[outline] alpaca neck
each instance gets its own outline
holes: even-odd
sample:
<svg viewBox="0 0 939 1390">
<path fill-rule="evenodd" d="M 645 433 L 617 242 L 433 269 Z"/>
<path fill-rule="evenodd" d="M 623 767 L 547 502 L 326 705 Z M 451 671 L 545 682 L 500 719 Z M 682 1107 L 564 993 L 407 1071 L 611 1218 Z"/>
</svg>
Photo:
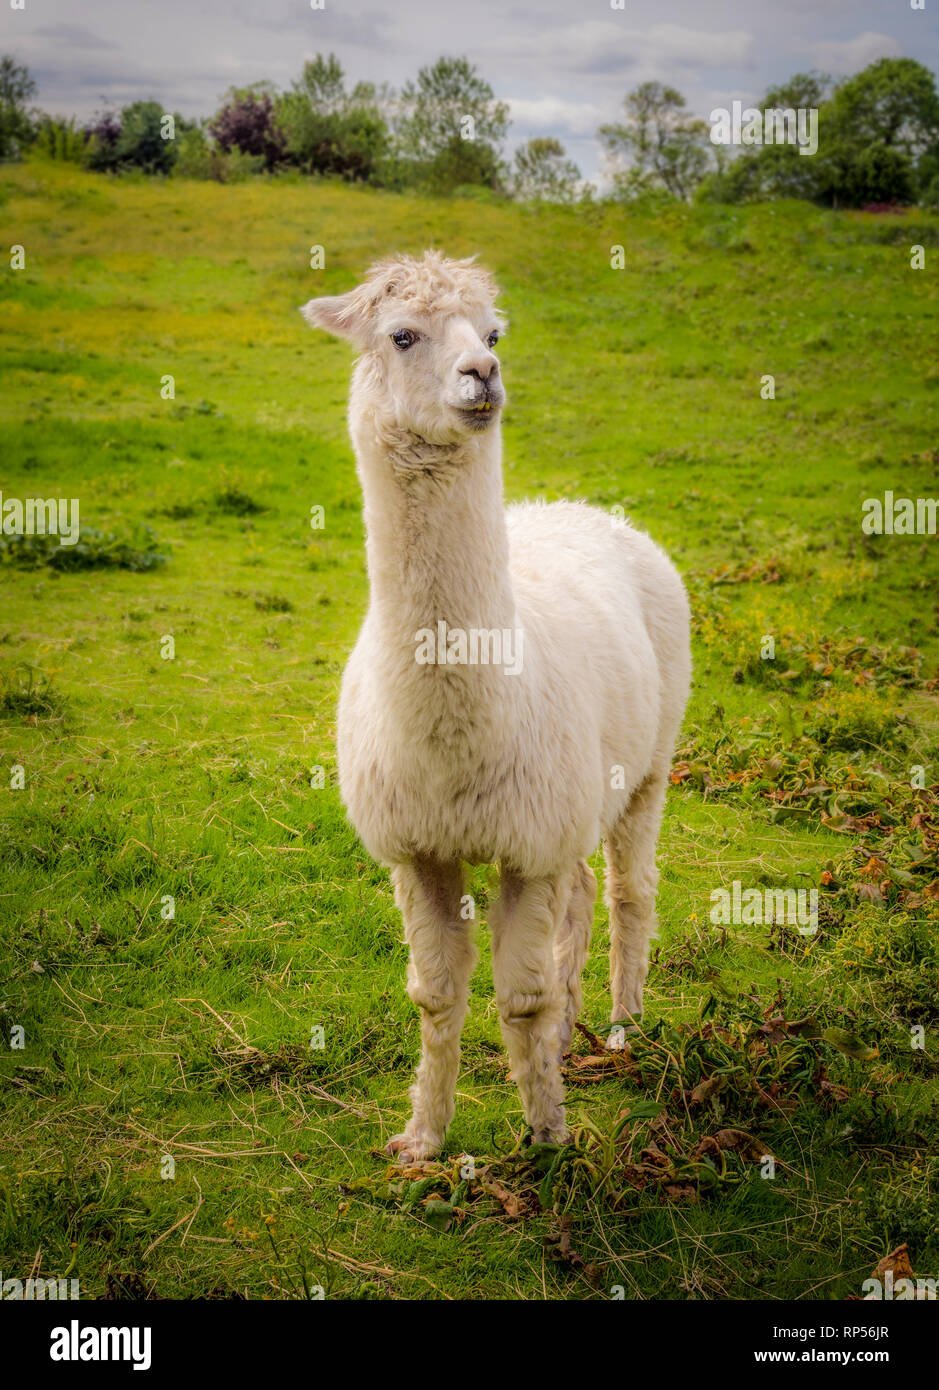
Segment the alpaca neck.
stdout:
<svg viewBox="0 0 939 1390">
<path fill-rule="evenodd" d="M 508 565 L 508 543 L 502 494 L 501 445 L 498 424 L 455 445 L 433 445 L 401 430 L 376 428 L 374 419 L 353 430 L 365 505 L 371 620 L 378 625 L 383 648 L 398 668 L 400 678 L 420 678 L 421 668 L 415 661 L 416 635 L 421 631 L 438 631 L 442 622 L 448 630 L 515 632 L 515 606 Z M 505 683 L 504 669 L 489 666 L 466 674 L 480 694 L 497 681 Z"/>
</svg>

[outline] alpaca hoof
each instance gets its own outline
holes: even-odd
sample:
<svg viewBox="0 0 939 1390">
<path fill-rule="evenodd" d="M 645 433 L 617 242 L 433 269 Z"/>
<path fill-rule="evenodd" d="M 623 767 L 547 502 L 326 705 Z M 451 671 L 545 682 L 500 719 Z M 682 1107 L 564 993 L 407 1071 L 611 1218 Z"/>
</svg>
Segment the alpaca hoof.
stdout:
<svg viewBox="0 0 939 1390">
<path fill-rule="evenodd" d="M 570 1141 L 570 1132 L 566 1125 L 558 1127 L 537 1129 L 532 1131 L 532 1143 L 537 1144 L 547 1143 L 561 1146 Z"/>
<path fill-rule="evenodd" d="M 410 1135 L 405 1132 L 391 1137 L 385 1147 L 385 1152 L 391 1157 L 395 1157 L 400 1165 L 406 1166 L 410 1164 L 422 1162 L 435 1154 L 439 1145 L 435 1144 L 428 1139 L 424 1139 Z"/>
</svg>

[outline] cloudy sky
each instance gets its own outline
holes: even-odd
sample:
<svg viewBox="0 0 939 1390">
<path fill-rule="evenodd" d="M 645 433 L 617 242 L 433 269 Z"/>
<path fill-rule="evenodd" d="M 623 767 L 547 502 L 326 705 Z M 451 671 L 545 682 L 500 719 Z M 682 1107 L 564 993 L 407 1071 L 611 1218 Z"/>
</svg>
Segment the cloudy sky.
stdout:
<svg viewBox="0 0 939 1390">
<path fill-rule="evenodd" d="M 442 54 L 467 55 L 512 111 L 511 147 L 533 135 L 552 134 L 560 138 L 588 178 L 601 172 L 602 158 L 594 133 L 600 122 L 616 118 L 624 93 L 646 79 L 666 80 L 684 93 L 693 112 L 706 118 L 712 107 L 757 100 L 768 85 L 813 66 L 841 77 L 882 56 L 910 56 L 939 71 L 939 0 L 925 0 L 926 10 L 912 10 L 910 0 L 626 0 L 614 11 L 610 0 L 330 0 L 314 11 L 309 0 L 67 0 L 25 0 L 21 11 L 0 0 L 0 50 L 27 64 L 39 84 L 38 104 L 50 112 L 86 118 L 105 104 L 150 97 L 187 116 L 211 115 L 227 87 L 264 79 L 288 87 L 306 59 L 318 52 L 336 52 L 351 80 L 386 81 L 397 87 Z"/>
</svg>

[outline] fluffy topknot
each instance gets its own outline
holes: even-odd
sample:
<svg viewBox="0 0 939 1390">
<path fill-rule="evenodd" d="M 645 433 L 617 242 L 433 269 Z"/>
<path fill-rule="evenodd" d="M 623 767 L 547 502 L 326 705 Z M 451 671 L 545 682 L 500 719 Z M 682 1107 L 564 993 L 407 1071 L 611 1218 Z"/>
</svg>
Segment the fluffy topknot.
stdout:
<svg viewBox="0 0 939 1390">
<path fill-rule="evenodd" d="M 391 298 L 420 314 L 442 313 L 447 314 L 486 309 L 498 294 L 498 287 L 489 272 L 474 263 L 476 258 L 452 259 L 431 248 L 419 258 L 405 255 L 388 258 L 378 262 L 370 268 L 359 290 L 367 300 L 369 310 L 374 312 L 385 298 Z"/>
</svg>

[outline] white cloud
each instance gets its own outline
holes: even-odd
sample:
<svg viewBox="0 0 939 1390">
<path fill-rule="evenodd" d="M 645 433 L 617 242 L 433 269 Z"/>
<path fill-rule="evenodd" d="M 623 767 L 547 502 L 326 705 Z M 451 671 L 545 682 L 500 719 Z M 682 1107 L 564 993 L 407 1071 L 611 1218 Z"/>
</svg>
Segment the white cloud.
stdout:
<svg viewBox="0 0 939 1390">
<path fill-rule="evenodd" d="M 556 132 L 559 128 L 577 135 L 593 135 L 597 127 L 605 117 L 603 109 L 591 103 L 581 103 L 552 98 L 527 99 L 521 98 L 507 98 L 513 127 L 513 135 L 527 138 L 529 132 Z"/>
<path fill-rule="evenodd" d="M 871 31 L 866 31 L 851 39 L 842 41 L 821 41 L 812 45 L 813 60 L 816 66 L 837 76 L 853 74 L 879 58 L 901 56 L 901 46 L 897 40 L 889 36 Z"/>
<path fill-rule="evenodd" d="M 555 28 L 545 27 L 536 39 L 519 33 L 507 44 L 504 37 L 491 41 L 490 47 L 504 55 L 507 47 L 586 74 L 609 74 L 640 66 L 644 71 L 667 72 L 676 65 L 698 69 L 748 63 L 754 53 L 754 35 L 745 29 L 703 30 L 672 23 L 655 24 L 645 28 L 636 28 L 612 18 Z"/>
<path fill-rule="evenodd" d="M 723 67 L 736 63 L 745 64 L 753 57 L 754 37 L 751 32 L 738 29 L 721 31 L 699 30 L 676 24 L 654 25 L 648 32 L 650 52 L 661 61 L 669 61 L 692 65 L 698 68 Z"/>
<path fill-rule="evenodd" d="M 48 24 L 33 31 L 53 45 L 72 48 L 91 49 L 97 51 L 110 49 L 115 51 L 119 46 L 108 39 L 103 38 L 84 27 L 72 25 L 56 25 Z"/>
<path fill-rule="evenodd" d="M 734 101 L 739 100 L 743 106 L 752 106 L 759 105 L 763 95 L 763 91 L 757 91 L 751 88 L 742 87 L 732 90 L 724 90 L 710 89 L 703 92 L 701 102 L 696 114 L 706 115 L 712 110 L 718 108 L 730 110 Z"/>
</svg>

